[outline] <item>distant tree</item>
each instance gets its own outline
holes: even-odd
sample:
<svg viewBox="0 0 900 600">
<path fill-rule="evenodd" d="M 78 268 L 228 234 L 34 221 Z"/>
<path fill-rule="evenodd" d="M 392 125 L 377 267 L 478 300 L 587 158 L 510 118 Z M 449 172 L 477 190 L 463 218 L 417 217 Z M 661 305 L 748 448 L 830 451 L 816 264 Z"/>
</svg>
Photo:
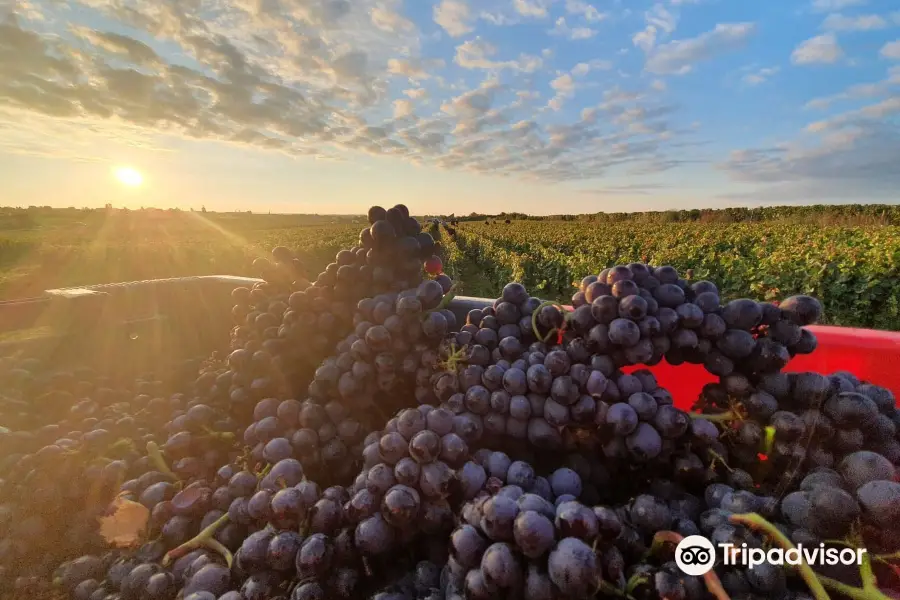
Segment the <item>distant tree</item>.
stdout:
<svg viewBox="0 0 900 600">
<path fill-rule="evenodd" d="M 201 208 L 201 212 L 204 213 L 208 212 L 207 211 L 205 207 L 205 205 L 204 204 Z"/>
</svg>

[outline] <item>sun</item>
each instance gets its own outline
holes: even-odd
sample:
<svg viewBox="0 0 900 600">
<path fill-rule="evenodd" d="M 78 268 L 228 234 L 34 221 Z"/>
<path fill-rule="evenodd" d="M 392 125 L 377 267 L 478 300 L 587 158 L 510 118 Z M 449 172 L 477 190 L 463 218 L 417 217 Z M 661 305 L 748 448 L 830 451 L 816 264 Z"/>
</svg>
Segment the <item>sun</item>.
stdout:
<svg viewBox="0 0 900 600">
<path fill-rule="evenodd" d="M 143 176 L 139 171 L 131 167 L 119 167 L 114 170 L 114 175 L 119 182 L 129 187 L 139 187 L 143 182 Z"/>
</svg>

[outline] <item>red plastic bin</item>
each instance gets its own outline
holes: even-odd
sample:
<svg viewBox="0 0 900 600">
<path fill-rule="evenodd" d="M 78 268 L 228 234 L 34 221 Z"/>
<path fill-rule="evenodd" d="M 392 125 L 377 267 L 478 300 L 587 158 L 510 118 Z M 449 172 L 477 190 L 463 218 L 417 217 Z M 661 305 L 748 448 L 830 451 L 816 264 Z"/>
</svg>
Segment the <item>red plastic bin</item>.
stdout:
<svg viewBox="0 0 900 600">
<path fill-rule="evenodd" d="M 865 329 L 825 326 L 809 326 L 809 330 L 815 334 L 818 340 L 818 348 L 811 354 L 798 356 L 791 360 L 785 371 L 810 371 L 827 374 L 840 370 L 849 371 L 861 379 L 891 389 L 900 404 L 900 333 Z M 663 362 L 651 368 L 659 383 L 673 394 L 676 406 L 687 411 L 699 395 L 704 385 L 716 379 L 700 365 L 686 364 L 675 366 Z M 624 370 L 629 372 L 642 367 L 632 367 Z"/>
<path fill-rule="evenodd" d="M 891 389 L 900 404 L 900 332 L 829 326 L 808 326 L 809 330 L 816 335 L 818 343 L 817 348 L 812 354 L 797 356 L 788 363 L 786 371 L 809 371 L 827 374 L 842 370 L 854 373 L 859 379 Z M 685 363 L 676 367 L 664 362 L 649 368 L 657 378 L 658 382 L 672 393 L 677 407 L 688 410 L 700 394 L 704 385 L 715 381 L 715 377 L 706 371 L 703 366 Z M 457 296 L 450 306 L 462 321 L 470 309 L 488 306 L 495 302 L 490 299 L 462 296 Z M 647 367 L 633 366 L 622 370 L 628 372 Z"/>
</svg>

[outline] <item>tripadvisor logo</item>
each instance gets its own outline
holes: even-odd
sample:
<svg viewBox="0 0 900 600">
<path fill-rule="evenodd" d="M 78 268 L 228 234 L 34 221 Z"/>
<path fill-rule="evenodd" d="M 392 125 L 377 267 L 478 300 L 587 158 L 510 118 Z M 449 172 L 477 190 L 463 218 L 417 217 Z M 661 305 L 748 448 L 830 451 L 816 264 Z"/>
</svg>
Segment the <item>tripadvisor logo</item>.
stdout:
<svg viewBox="0 0 900 600">
<path fill-rule="evenodd" d="M 865 549 L 839 548 L 826 548 L 823 543 L 811 548 L 800 545 L 792 549 L 772 548 L 767 550 L 760 548 L 751 548 L 744 544 L 738 547 L 733 544 L 718 544 L 725 566 L 741 566 L 751 569 L 765 563 L 781 566 L 786 565 L 799 565 L 803 563 L 811 565 L 861 565 Z M 702 536 L 693 535 L 682 539 L 676 548 L 675 559 L 677 565 L 686 575 L 701 576 L 711 570 L 716 563 L 716 548 L 711 541 Z"/>
</svg>

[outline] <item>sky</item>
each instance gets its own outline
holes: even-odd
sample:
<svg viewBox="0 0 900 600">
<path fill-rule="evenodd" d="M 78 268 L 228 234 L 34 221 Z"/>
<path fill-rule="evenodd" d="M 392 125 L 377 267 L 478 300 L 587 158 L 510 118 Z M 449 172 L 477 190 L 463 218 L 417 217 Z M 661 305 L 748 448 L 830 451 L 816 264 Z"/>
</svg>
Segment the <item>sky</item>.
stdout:
<svg viewBox="0 0 900 600">
<path fill-rule="evenodd" d="M 406 203 L 415 214 L 524 212 L 534 214 L 614 212 L 787 204 L 900 202 L 900 4 L 892 0 L 149 0 L 0 0 L 0 205 L 147 206 L 303 213 L 362 213 L 372 204 Z M 141 172 L 143 184 L 129 188 L 114 176 L 124 166 Z"/>
</svg>

